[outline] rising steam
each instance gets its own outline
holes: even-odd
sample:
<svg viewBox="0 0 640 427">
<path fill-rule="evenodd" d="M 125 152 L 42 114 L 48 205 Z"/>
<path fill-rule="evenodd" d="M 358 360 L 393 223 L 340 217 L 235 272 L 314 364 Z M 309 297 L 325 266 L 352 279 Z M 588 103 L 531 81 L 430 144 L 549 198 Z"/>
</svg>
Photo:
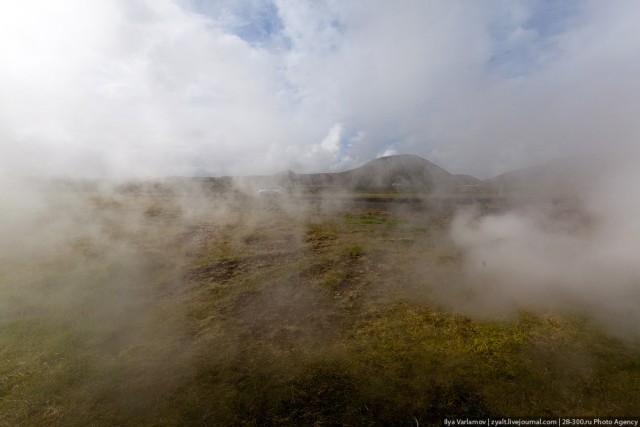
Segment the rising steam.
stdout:
<svg viewBox="0 0 640 427">
<path fill-rule="evenodd" d="M 465 271 L 476 292 L 473 304 L 474 310 L 487 314 L 509 311 L 519 308 L 585 313 L 603 323 L 614 333 L 635 338 L 640 337 L 640 313 L 637 308 L 640 292 L 640 264 L 638 256 L 640 245 L 640 205 L 636 183 L 640 178 L 637 156 L 631 156 L 624 161 L 610 162 L 606 173 L 599 174 L 590 182 L 574 193 L 570 207 L 557 200 L 537 200 L 505 213 L 482 216 L 472 211 L 459 212 L 452 224 L 452 238 L 465 252 Z"/>
</svg>

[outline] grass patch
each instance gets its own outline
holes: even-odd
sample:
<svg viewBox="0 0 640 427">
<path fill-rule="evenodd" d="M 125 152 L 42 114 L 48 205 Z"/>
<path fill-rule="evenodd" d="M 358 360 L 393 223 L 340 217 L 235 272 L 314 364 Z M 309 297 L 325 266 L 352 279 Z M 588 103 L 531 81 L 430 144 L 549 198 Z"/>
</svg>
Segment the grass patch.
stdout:
<svg viewBox="0 0 640 427">
<path fill-rule="evenodd" d="M 331 290 L 337 290 L 340 286 L 345 280 L 347 276 L 346 272 L 341 270 L 331 270 L 326 273 L 322 281 L 322 286 L 323 286 Z"/>
<path fill-rule="evenodd" d="M 349 258 L 356 259 L 361 257 L 364 256 L 365 252 L 364 248 L 360 245 L 358 244 L 354 244 L 356 245 L 351 245 L 343 249 L 344 252 Z"/>
<path fill-rule="evenodd" d="M 396 226 L 399 222 L 399 219 L 387 212 L 381 211 L 368 211 L 361 214 L 356 214 L 348 213 L 343 216 L 347 225 L 352 226 L 358 226 L 363 227 L 380 225 L 388 227 Z"/>
<path fill-rule="evenodd" d="M 200 215 L 187 218 L 169 214 L 176 204 L 158 205 L 158 212 L 146 212 L 150 200 L 120 197 L 117 204 L 102 204 L 106 219 L 89 210 L 85 225 L 97 220 L 97 226 L 66 240 L 70 244 L 40 258 L 1 263 L 0 282 L 0 425 L 407 425 L 440 423 L 444 416 L 635 416 L 640 403 L 640 352 L 637 346 L 608 336 L 583 319 L 560 313 L 539 314 L 525 313 L 505 321 L 480 321 L 440 309 L 431 300 L 431 291 L 447 292 L 458 284 L 461 256 L 446 236 L 452 212 L 392 213 L 381 210 L 318 212 L 315 222 L 275 209 L 267 213 L 241 201 L 216 215 L 217 201 Z M 113 220 L 133 211 L 135 227 Z M 253 209 L 260 212 L 257 218 L 248 217 Z"/>
<path fill-rule="evenodd" d="M 336 223 L 332 221 L 325 221 L 317 224 L 307 224 L 306 227 L 303 240 L 314 250 L 317 251 L 329 246 L 335 241 L 337 240 L 340 234 L 340 230 Z"/>
</svg>

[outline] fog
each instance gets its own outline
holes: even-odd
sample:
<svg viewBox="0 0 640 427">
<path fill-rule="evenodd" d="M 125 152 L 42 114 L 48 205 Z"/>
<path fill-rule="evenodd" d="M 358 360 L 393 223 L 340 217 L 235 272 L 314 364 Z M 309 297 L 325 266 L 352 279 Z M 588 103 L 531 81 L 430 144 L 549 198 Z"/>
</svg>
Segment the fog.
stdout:
<svg viewBox="0 0 640 427">
<path fill-rule="evenodd" d="M 588 164 L 581 181 L 571 181 L 573 188 L 562 188 L 562 198 L 554 197 L 554 188 L 546 187 L 543 195 L 537 193 L 529 200 L 518 197 L 513 209 L 500 214 L 481 215 L 471 210 L 459 212 L 452 224 L 452 239 L 465 253 L 465 272 L 473 290 L 473 297 L 458 305 L 473 313 L 481 315 L 499 316 L 520 310 L 549 311 L 579 314 L 598 321 L 603 326 L 616 335 L 635 340 L 640 337 L 637 303 L 640 296 L 640 266 L 637 261 L 638 243 L 640 239 L 638 189 L 640 159 L 635 151 L 610 159 L 602 158 Z M 533 191 L 527 187 L 520 187 L 515 193 Z M 596 162 L 602 166 L 594 171 Z"/>
<path fill-rule="evenodd" d="M 226 195 L 177 177 L 274 174 L 289 169 L 300 173 L 344 171 L 381 156 L 398 153 L 418 154 L 451 172 L 470 174 L 482 179 L 563 157 L 630 150 L 634 155 L 616 157 L 590 179 L 564 195 L 569 204 L 538 194 L 532 200 L 515 193 L 511 210 L 491 214 L 466 209 L 457 213 L 449 235 L 463 255 L 464 284 L 471 292 L 442 302 L 466 314 L 494 318 L 523 311 L 575 313 L 586 316 L 626 340 L 639 338 L 640 167 L 636 148 L 640 131 L 640 30 L 637 24 L 640 2 L 628 1 L 401 2 L 283 1 L 113 0 L 13 1 L 0 3 L 0 277 L 0 319 L 18 322 L 33 314 L 67 326 L 115 357 L 131 355 L 135 372 L 187 372 L 193 353 L 185 341 L 200 339 L 190 323 L 188 284 L 182 269 L 192 262 L 201 240 L 230 224 L 241 224 L 243 234 L 268 228 L 271 202 L 255 197 L 260 186 L 238 177 Z M 296 227 L 323 212 L 336 212 L 344 207 L 339 200 L 318 198 L 314 205 L 298 198 L 281 197 L 276 205 L 292 223 L 290 247 L 299 251 L 304 231 Z M 293 289 L 286 282 L 265 297 L 264 310 L 281 305 Z M 163 182 L 168 193 L 121 190 L 132 182 L 149 184 L 152 178 Z M 301 302 L 312 306 L 319 292 L 296 290 Z M 154 348 L 155 364 L 143 364 L 142 348 Z M 244 238 L 244 234 L 219 242 L 222 248 Z M 449 275 L 438 285 L 446 289 Z"/>
<path fill-rule="evenodd" d="M 404 1 L 276 0 L 0 0 L 0 401 L 0 424 L 293 424 L 421 423 L 434 414 L 499 414 L 493 408 L 563 417 L 562 410 L 611 416 L 636 404 L 628 395 L 637 376 L 637 345 L 640 340 L 640 149 L 640 120 L 640 2 L 629 0 Z M 377 158 L 373 166 L 347 173 Z"/>
</svg>

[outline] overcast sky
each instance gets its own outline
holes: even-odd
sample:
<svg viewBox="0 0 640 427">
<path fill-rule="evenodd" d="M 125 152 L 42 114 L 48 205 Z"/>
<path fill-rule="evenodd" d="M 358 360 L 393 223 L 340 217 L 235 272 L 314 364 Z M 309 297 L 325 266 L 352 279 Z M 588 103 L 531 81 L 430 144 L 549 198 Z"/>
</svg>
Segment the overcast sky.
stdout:
<svg viewBox="0 0 640 427">
<path fill-rule="evenodd" d="M 640 129 L 640 1 L 499 1 L 427 1 L 145 0 L 1 0 L 0 5 L 0 169 L 13 174 L 81 176 L 215 175 L 277 172 L 288 168 L 301 172 L 347 169 L 384 154 L 405 153 L 418 154 L 456 173 L 467 173 L 482 177 L 576 153 L 636 144 Z"/>
</svg>

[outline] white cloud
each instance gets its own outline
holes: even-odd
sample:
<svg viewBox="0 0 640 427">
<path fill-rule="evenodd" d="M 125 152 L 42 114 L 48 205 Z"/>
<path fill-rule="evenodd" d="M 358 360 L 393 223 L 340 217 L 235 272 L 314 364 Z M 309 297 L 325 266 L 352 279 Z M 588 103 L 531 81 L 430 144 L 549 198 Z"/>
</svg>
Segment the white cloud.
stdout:
<svg viewBox="0 0 640 427">
<path fill-rule="evenodd" d="M 342 170 L 357 165 L 357 160 L 345 153 L 345 149 L 352 140 L 350 139 L 348 143 L 343 147 L 343 142 L 344 125 L 341 123 L 335 123 L 329 130 L 326 136 L 318 143 L 311 146 L 309 151 L 305 155 L 298 159 L 297 166 L 303 170 L 317 170 L 317 165 L 322 165 L 327 170 L 331 171 Z M 358 138 L 357 134 L 354 138 Z"/>
<path fill-rule="evenodd" d="M 378 158 L 390 156 L 398 154 L 398 151 L 395 149 L 391 148 L 387 148 L 387 149 L 380 153 L 376 156 Z"/>
<path fill-rule="evenodd" d="M 385 151 L 391 139 L 395 150 L 422 155 L 452 170 L 484 176 L 598 146 L 637 139 L 640 129 L 634 113 L 640 106 L 640 39 L 634 19 L 640 8 L 637 2 L 623 0 L 612 5 L 589 1 L 551 14 L 534 2 L 465 3 L 409 1 L 400 6 L 379 0 L 364 4 L 331 0 L 316 2 L 289 1 L 233 2 L 222 0 L 208 4 L 206 10 L 194 8 L 192 0 L 98 0 L 94 2 L 25 0 L 0 2 L 0 136 L 0 167 L 24 173 L 135 175 L 143 174 L 272 172 L 289 167 L 320 170 L 367 160 Z M 325 154 L 309 156 L 314 149 Z"/>
<path fill-rule="evenodd" d="M 343 127 L 341 123 L 336 123 L 329 131 L 327 135 L 316 148 L 321 151 L 334 155 L 338 153 L 340 149 L 340 143 L 342 136 L 342 131 Z"/>
<path fill-rule="evenodd" d="M 219 172 L 234 171 L 247 172 L 261 164 L 257 157 L 245 163 L 242 159 L 252 152 L 258 155 L 290 139 L 274 93 L 273 58 L 249 46 L 239 38 L 216 30 L 203 18 L 182 10 L 170 2 L 136 3 L 138 10 L 124 2 L 104 1 L 110 14 L 96 14 L 89 7 L 57 11 L 52 18 L 57 26 L 62 21 L 64 34 L 49 40 L 51 33 L 58 34 L 58 30 L 47 20 L 48 11 L 36 9 L 25 14 L 22 20 L 35 28 L 28 43 L 13 33 L 6 34 L 10 43 L 22 44 L 9 51 L 11 67 L 3 67 L 3 115 L 6 121 L 2 130 L 11 136 L 5 140 L 7 145 L 30 145 L 37 151 L 58 152 L 68 160 L 59 165 L 41 164 L 41 159 L 19 159 L 33 170 L 53 166 L 53 173 L 74 172 L 67 166 L 72 165 L 81 173 L 86 173 L 106 171 L 119 175 L 157 173 L 171 173 L 175 168 L 182 169 L 203 158 L 207 167 Z"/>
</svg>

